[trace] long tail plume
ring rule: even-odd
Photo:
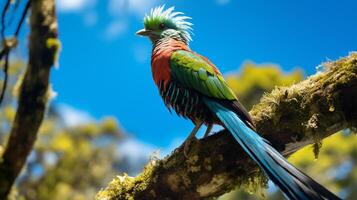
[[[337,200],[341,199],[335,195],[291,164],[278,152],[270,145],[268,141],[261,137],[254,131],[250,128],[238,117],[236,113],[231,110],[217,101],[212,99],[206,98],[205,103],[217,116],[220,120],[246,152],[263,170],[268,177],[277,185],[288,199],[295,200],[305,200],[309,199],[320,200]]]

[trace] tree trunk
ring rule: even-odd
[[[0,162],[0,199],[6,199],[16,178],[19,174],[24,164],[33,147],[37,133],[44,117],[48,100],[51,92],[49,82],[50,70],[54,63],[59,46],[57,38],[57,21],[55,13],[55,4],[54,0],[32,0],[31,3],[30,29],[31,31],[29,39],[29,59],[27,68],[24,79],[22,83],[19,95],[18,106],[15,118],[11,128],[10,136]]]

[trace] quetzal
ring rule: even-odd
[[[206,58],[194,52],[189,48],[188,44],[191,40],[192,24],[187,21],[190,17],[185,16],[180,12],[174,12],[172,7],[165,10],[163,5],[152,10],[144,19],[144,29],[137,32],[137,35],[145,36],[149,37],[153,45],[151,61],[152,73],[154,81],[158,88],[161,96],[165,104],[169,110],[173,109],[178,115],[191,120],[195,126],[185,143],[188,144],[191,139],[194,138],[196,133],[203,124],[207,126],[206,135],[210,132],[213,124],[217,124],[223,126],[230,132],[245,151],[262,169],[265,173],[281,190],[288,199],[300,200],[311,199],[340,199],[308,176],[292,165],[270,145],[268,141],[259,136],[256,132],[251,118],[249,114],[239,102],[235,94],[225,81],[222,75],[213,63]]]

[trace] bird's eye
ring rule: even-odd
[[[162,30],[166,27],[164,23],[161,23],[159,26],[160,29]]]

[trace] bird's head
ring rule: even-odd
[[[151,12],[144,17],[144,27],[146,28],[140,30],[136,33],[137,35],[149,37],[152,42],[155,43],[161,39],[166,38],[171,38],[185,42],[186,44],[193,39],[191,37],[192,23],[188,22],[187,20],[192,18],[183,15],[183,13],[179,12],[174,12],[174,7],[171,7],[165,10],[164,11],[164,6],[160,6],[151,10]]]

